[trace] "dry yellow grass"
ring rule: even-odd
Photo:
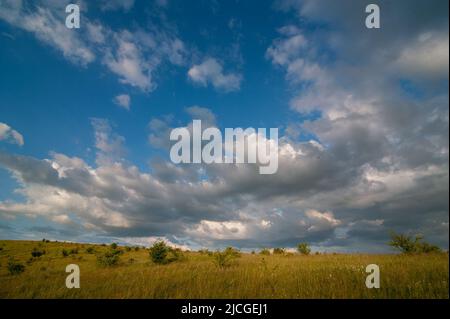
[[[324,255],[301,256],[296,254],[280,256],[276,255],[267,256],[244,254],[231,266],[220,270],[214,263],[209,255],[195,252],[186,253],[186,260],[165,265],[155,265],[150,261],[148,250],[144,249],[128,251],[121,255],[119,265],[111,267],[103,267],[98,265],[95,253],[105,252],[109,248],[99,245],[33,242],[29,241],[0,241],[0,298],[448,298],[449,279],[448,274],[448,254],[418,255],[413,256],[397,255],[334,255],[330,254]],[[65,266],[72,263],[78,264],[81,272],[81,289],[68,289],[65,285]],[[368,289],[365,285],[366,272],[365,267],[369,264],[376,264],[380,266],[381,274],[381,289]],[[8,260],[12,257],[26,266],[25,271],[17,275],[10,275],[7,268]],[[29,262],[34,247],[46,250],[46,254]],[[66,257],[62,257],[62,250],[77,247],[80,253]],[[92,255],[86,252],[87,247],[94,247],[96,252]]]

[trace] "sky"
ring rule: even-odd
[[[307,241],[315,251],[362,252],[392,252],[388,244],[390,233],[423,234],[426,240],[448,250],[449,236],[449,93],[449,21],[447,0],[376,1],[381,11],[381,29],[368,29],[365,25],[365,1],[300,0],[246,1],[117,0],[79,1],[81,20],[79,30],[65,27],[67,0],[0,0],[0,239],[49,239],[83,242],[114,242],[133,245],[149,245],[160,238],[178,247],[218,249],[229,245],[247,250],[269,247],[292,247]],[[175,164],[169,159],[171,129],[190,126],[195,118],[216,128],[279,128],[279,168],[275,175],[260,175],[255,164]]]

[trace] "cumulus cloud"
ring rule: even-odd
[[[21,184],[17,191],[26,199],[25,203],[6,201],[0,202],[0,212],[6,216],[21,214],[28,216],[40,216],[60,225],[72,225],[72,235],[81,238],[89,233],[101,234],[102,238],[120,238],[127,242],[137,243],[140,239],[163,237],[175,244],[193,248],[232,245],[243,248],[258,248],[266,246],[282,246],[293,247],[300,241],[307,241],[322,249],[358,249],[363,243],[370,250],[378,242],[383,246],[389,229],[412,230],[415,224],[431,230],[447,222],[445,193],[448,188],[448,171],[445,167],[421,166],[409,172],[400,169],[387,171],[384,167],[375,167],[357,159],[342,158],[341,148],[327,148],[316,141],[298,142],[282,137],[280,144],[279,172],[272,176],[260,175],[255,164],[174,165],[164,160],[151,162],[151,172],[145,172],[123,160],[125,139],[114,132],[112,125],[107,120],[93,119],[94,137],[97,155],[96,167],[89,166],[83,159],[55,153],[43,160],[0,152],[0,164],[10,170]],[[203,108],[195,107],[188,110],[216,120],[210,112]],[[431,239],[445,246],[444,234],[435,234]],[[151,125],[157,130],[163,124],[154,121]],[[364,238],[365,230],[369,235]]]
[[[131,99],[129,95],[127,94],[120,94],[122,95],[117,95],[113,100],[115,104],[129,111],[131,103]]]
[[[16,144],[20,146],[24,146],[24,140],[22,134],[21,134],[17,131],[13,129],[8,125],[4,123],[0,122],[0,141],[5,141],[9,143]]]
[[[211,84],[215,88],[219,90],[228,91],[236,91],[240,89],[242,78],[240,74],[231,73],[225,74],[222,66],[216,59],[212,58],[208,58],[200,64],[192,66],[188,71],[188,75],[189,79],[195,83],[205,87]]]

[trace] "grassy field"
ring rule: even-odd
[[[294,254],[277,255],[243,254],[228,267],[219,268],[208,254],[196,252],[186,252],[184,260],[164,265],[158,265],[151,262],[148,250],[144,249],[126,251],[125,247],[119,247],[122,252],[118,265],[107,267],[98,264],[96,256],[107,251],[110,247],[98,245],[21,241],[0,241],[0,298],[449,298],[449,262],[447,253],[424,255],[354,255],[328,254],[305,256]],[[65,285],[66,275],[65,266],[72,263],[79,265],[81,274],[81,289],[68,289]],[[381,275],[381,289],[368,289],[365,285],[366,276],[365,267],[369,264],[379,264]],[[25,266],[23,273],[9,274],[8,263],[11,259]],[[45,254],[39,257],[31,258],[32,249],[45,250]],[[64,258],[62,250],[78,249],[78,253],[70,254]],[[89,246],[95,250],[88,253]]]

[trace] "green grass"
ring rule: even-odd
[[[447,253],[424,255],[399,255],[333,254],[302,256],[298,254],[274,255],[243,254],[228,267],[219,268],[210,255],[193,252],[188,252],[185,259],[165,265],[158,265],[151,263],[147,249],[125,251],[124,247],[118,247],[123,250],[118,266],[104,267],[98,264],[96,255],[108,251],[110,247],[98,245],[21,241],[0,241],[0,298],[449,298],[449,262]],[[68,289],[65,285],[65,267],[70,263],[79,264],[81,289]],[[376,264],[380,266],[381,278],[381,289],[368,289],[365,285],[366,272],[365,267],[369,264]],[[8,261],[12,258],[26,266],[24,272],[14,275],[8,273]],[[45,254],[30,261],[32,249],[45,250]],[[70,250],[78,247],[78,253],[63,258],[62,249]],[[95,252],[90,254],[86,252],[88,247],[93,247]]]

